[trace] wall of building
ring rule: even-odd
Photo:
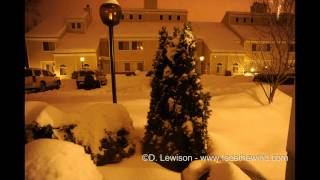
[[[150,12],[146,11],[136,11],[124,10],[123,13],[123,19],[121,19],[121,21],[128,22],[143,22],[147,21],[162,22],[186,22],[187,20],[187,12],[182,12],[164,11],[154,11]],[[162,15],[162,20],[160,19],[160,15]],[[132,19],[130,19],[130,15],[132,15]],[[141,15],[141,19],[139,19],[139,15]],[[169,20],[169,16],[171,16],[171,20]],[[178,19],[178,16],[180,16],[180,19]]]
[[[47,52],[43,51],[43,41],[33,40],[26,40],[27,51],[29,62],[29,66],[32,67],[37,68],[41,68],[40,61],[53,61],[53,57],[52,52]]]
[[[124,72],[125,70],[124,65],[125,67],[124,63],[129,63],[133,65],[130,65],[130,71],[134,71],[138,68],[136,67],[138,62],[143,62],[144,66],[144,71],[148,71],[152,69],[152,66],[156,52],[158,45],[158,41],[157,39],[151,40],[142,40],[136,39],[127,39],[115,40],[114,48],[116,63],[116,72]],[[132,41],[140,41],[142,42],[143,50],[132,50]],[[119,41],[129,41],[129,50],[119,50]]]
[[[67,75],[62,76],[62,77],[69,78],[71,77],[73,71],[75,71],[81,69],[82,65],[81,61],[80,63],[80,58],[83,57],[85,58],[84,64],[89,64],[89,68],[92,69],[97,69],[97,57],[96,53],[84,53],[86,54],[79,53],[75,53],[71,54],[54,54],[55,68],[55,73],[60,76],[60,66],[65,64],[66,68]]]

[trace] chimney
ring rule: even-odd
[[[144,8],[147,9],[157,9],[157,0],[144,0]]]

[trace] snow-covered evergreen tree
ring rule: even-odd
[[[202,86],[200,82],[200,77],[195,71],[195,59],[194,54],[196,47],[190,24],[185,24],[182,30],[174,29],[173,35],[169,37],[167,29],[163,27],[159,33],[159,48],[156,54],[156,58],[153,65],[154,69],[151,83],[152,89],[150,107],[144,140],[143,153],[151,153],[155,155],[158,163],[170,169],[177,171],[183,170],[190,162],[173,161],[169,162],[160,162],[160,153],[163,156],[192,156],[193,158],[199,158],[199,156],[207,154],[207,120],[210,114],[209,106],[210,94],[202,92]]]

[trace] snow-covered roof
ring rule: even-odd
[[[246,40],[270,40],[270,35],[269,35],[266,33],[265,33],[268,29],[268,27],[267,26],[259,25],[232,25],[234,24],[230,25],[230,28],[236,32],[241,38],[241,39]]]
[[[45,19],[38,25],[25,34],[25,37],[28,38],[58,38],[64,33],[66,26],[65,28],[64,19],[61,17],[52,17]]]
[[[59,41],[56,48],[55,53],[60,53],[81,52],[85,52],[87,53],[92,52],[96,52],[97,49],[99,44],[100,38],[100,36],[106,32],[105,26],[100,23],[96,22],[93,21],[89,26],[85,33],[65,33],[64,35]]]
[[[244,52],[244,50],[241,44],[239,43],[241,42],[239,38],[233,32],[229,30],[227,26],[222,23],[216,22],[192,22],[192,26],[193,32],[196,38],[201,39],[203,39],[205,43],[212,52]]]

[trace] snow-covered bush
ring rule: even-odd
[[[192,156],[193,159],[208,153],[207,121],[210,115],[209,104],[210,97],[209,93],[204,92],[200,80],[200,76],[195,71],[195,40],[192,34],[191,28],[189,24],[185,24],[182,30],[176,29],[171,37],[168,32],[164,26],[159,33],[159,48],[156,54],[156,58],[153,65],[154,69],[152,76],[151,88],[152,86],[150,108],[148,115],[148,122],[143,142],[143,152],[147,154],[154,154],[158,160],[164,155],[173,156],[179,155],[182,156]],[[163,166],[175,171],[181,171],[188,166],[189,162],[185,161],[173,161],[156,161]]]
[[[233,163],[229,162],[219,162],[219,163],[211,161],[205,161],[198,160],[191,162],[187,168],[183,170],[182,175],[182,180],[198,180],[203,176],[208,176],[206,180],[250,180],[251,178],[246,174],[237,166]]]
[[[90,155],[86,154],[82,146],[69,142],[52,139],[38,139],[40,140],[35,140],[25,145],[25,180],[91,180],[103,180],[103,176],[101,174],[95,166],[90,157]]]
[[[112,104],[98,103],[90,106],[80,113],[80,119],[77,124],[77,126],[72,131],[76,138],[76,143],[86,146],[91,153],[95,163],[98,165],[103,165],[107,163],[119,162],[123,157],[127,157],[131,155],[135,152],[135,144],[134,140],[131,136],[133,129],[133,124],[131,119],[126,109],[122,105],[116,104]]]
[[[133,130],[133,123],[126,109],[122,105],[114,104],[97,103],[89,106],[79,114],[73,115],[66,113],[48,104],[41,104],[41,102],[26,102],[26,112],[35,112],[32,117],[27,115],[25,129],[25,139],[26,143],[36,139],[45,138],[50,138],[68,141],[82,145],[87,153],[90,154],[94,161],[98,165],[103,165],[109,163],[119,162],[122,158],[131,156],[135,151],[135,142],[131,135]],[[42,106],[41,110],[38,109]]]

